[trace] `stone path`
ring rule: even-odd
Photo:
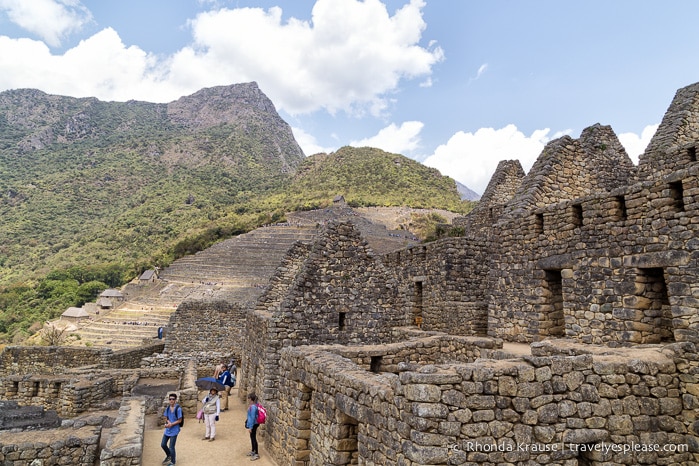
[[[260,445],[260,459],[252,463],[246,455],[250,448],[249,434],[244,427],[247,405],[238,399],[237,388],[234,388],[229,399],[229,410],[222,413],[217,424],[216,440],[212,442],[201,440],[205,432],[205,426],[192,415],[187,416],[185,425],[178,436],[176,447],[178,466],[200,466],[211,464],[218,466],[237,466],[247,464],[253,464],[257,466],[277,466],[268,453],[264,448],[259,433],[258,438]],[[164,427],[156,425],[158,415],[149,415],[146,424],[142,461],[143,466],[156,466],[160,465],[165,456],[160,446]],[[199,400],[204,397],[205,392],[200,392]]]

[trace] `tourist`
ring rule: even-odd
[[[226,363],[222,362],[216,366],[215,369],[213,376],[214,378],[218,379],[222,372],[225,365],[225,364]]]
[[[250,434],[251,444],[251,451],[246,455],[251,457],[250,460],[253,461],[259,459],[258,444],[256,436],[259,425],[257,422],[258,416],[257,397],[255,393],[251,393],[247,396],[249,405],[247,412],[247,417],[245,423],[246,428]]]
[[[215,422],[219,421],[220,409],[220,398],[218,394],[218,390],[216,388],[212,388],[207,396],[202,401],[202,407],[206,430],[205,435],[202,440],[215,441],[216,429]]]
[[[169,395],[169,406],[165,408],[163,415],[165,418],[165,428],[161,443],[161,447],[166,454],[166,458],[161,462],[169,466],[174,466],[176,463],[176,455],[175,446],[183,416],[182,409],[178,403],[177,405],[177,394],[173,393]],[[169,449],[168,446],[168,440],[169,442]]]
[[[228,369],[233,379],[237,378],[237,367],[235,363],[235,359],[231,358],[228,365]],[[233,386],[235,386],[235,379],[234,381]]]
[[[223,369],[218,378],[218,382],[224,385],[225,389],[220,394],[223,401],[223,410],[226,411],[228,410],[228,396],[229,398],[231,388],[235,385],[235,380],[227,369],[227,365],[223,363],[222,368]]]

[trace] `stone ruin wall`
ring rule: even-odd
[[[568,136],[557,139],[548,143],[522,182],[512,201],[507,205],[506,213],[527,211],[601,192],[605,192],[627,184],[632,178],[635,168],[610,126],[594,125],[583,130],[579,139],[575,140]]]
[[[311,250],[300,246],[292,249],[261,299],[256,311],[249,316],[242,371],[244,375],[240,389],[241,397],[253,390],[269,405],[276,399],[278,382],[280,375],[278,364],[281,349],[288,346],[315,344],[354,344],[387,342],[391,340],[394,328],[407,324],[407,316],[395,307],[395,303],[402,302],[397,285],[381,262],[373,254],[357,229],[350,222],[330,222],[314,243]]]
[[[395,307],[404,313],[408,324],[416,325],[416,317],[422,317],[421,328],[428,331],[440,331],[451,334],[470,335],[485,335],[487,331],[488,286],[486,278],[488,273],[487,238],[483,236],[468,236],[470,237],[448,238],[424,245],[417,246],[382,256],[381,259],[394,280],[398,285],[400,301],[394,303]]]
[[[45,465],[94,466],[99,458],[99,446],[102,428],[100,424],[85,424],[78,426],[69,426],[59,430],[64,433],[64,438],[47,440],[38,435],[35,431],[21,432],[0,432],[0,464],[7,465],[33,465],[38,464]],[[125,464],[136,464],[134,463],[121,463]]]
[[[494,253],[490,281],[493,297],[489,312],[489,331],[491,335],[514,341],[529,342],[550,336],[572,338],[582,342],[612,345],[677,341],[699,341],[697,272],[699,268],[699,244],[696,239],[699,231],[699,166],[692,166],[665,179],[641,183],[607,193],[557,204],[499,222],[494,228],[498,251]]]
[[[641,181],[664,177],[675,171],[680,170],[697,161],[697,143],[699,139],[699,82],[678,90],[662,120],[660,125],[644,153],[639,158],[638,172],[637,179]]]
[[[269,442],[279,464],[299,466],[318,464],[371,464],[415,466],[430,464],[581,464],[691,464],[693,457],[687,446],[699,446],[694,424],[694,410],[698,405],[696,385],[691,383],[699,367],[699,357],[693,344],[673,344],[664,350],[647,348],[643,354],[591,355],[582,347],[568,349],[568,354],[560,354],[555,342],[533,348],[534,355],[521,360],[481,360],[467,363],[431,364],[425,360],[429,352],[419,351],[419,361],[399,364],[396,373],[372,373],[351,361],[362,357],[360,348],[340,348],[320,347],[287,348],[282,352],[281,369],[288,375],[281,381],[279,407],[271,418],[280,425],[269,425]],[[622,451],[635,445],[654,451]],[[406,349],[420,341],[404,342]],[[588,451],[595,445],[605,451]]]
[[[95,369],[122,368],[138,368],[142,358],[163,351],[163,343],[159,343],[133,349],[114,351],[108,348],[82,348],[62,346],[55,347],[23,346],[7,346],[0,354],[0,376],[11,375],[38,374],[61,374],[68,370],[92,365]]]
[[[276,272],[270,280],[268,287],[258,301],[255,311],[250,313],[246,325],[246,334],[243,344],[242,353],[246,356],[242,358],[240,370],[244,377],[240,377],[238,395],[242,398],[251,392],[256,392],[261,399],[268,400],[276,398],[275,384],[279,377],[278,368],[279,352],[283,345],[289,345],[289,329],[286,325],[278,326],[272,316],[281,309],[283,299],[295,283],[295,279],[311,251],[311,246],[298,242],[292,246],[283,259]]]
[[[464,217],[458,217],[453,220],[453,226],[464,227],[467,234],[485,235],[490,228],[503,213],[506,204],[510,202],[521,185],[525,175],[523,168],[518,160],[502,160],[498,165],[481,198],[472,211]]]
[[[231,353],[231,348],[236,346],[236,342],[241,342],[244,337],[244,330],[246,326],[246,308],[238,303],[233,303],[222,301],[202,301],[184,301],[171,316],[170,321],[166,329],[165,348],[166,353],[190,353],[219,351],[223,353]],[[239,360],[241,354],[237,353],[235,357]]]
[[[489,338],[455,337],[440,335],[395,344],[353,347],[332,346],[322,347],[309,346],[283,349],[280,365],[286,376],[280,383],[280,404],[270,412],[267,441],[276,456],[277,463],[298,466],[310,464],[358,464],[360,455],[367,464],[393,464],[385,457],[372,453],[381,449],[380,443],[389,448],[398,437],[396,420],[400,418],[400,407],[391,406],[396,375],[385,370],[392,369],[397,373],[404,364],[417,365],[445,359],[452,353],[457,360],[473,361],[484,352],[498,347],[498,342]],[[386,364],[367,368],[365,360],[375,358],[379,353]],[[358,450],[358,438],[367,451]],[[391,410],[392,419],[386,420],[387,410]],[[358,420],[371,420],[362,426]],[[338,405],[343,405],[344,410],[338,410]]]

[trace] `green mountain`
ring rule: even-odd
[[[404,156],[385,152],[379,149],[367,147],[360,148],[344,147],[331,154],[317,154],[305,159],[298,169],[287,193],[287,204],[299,209],[317,208],[327,206],[336,195],[342,195],[350,206],[409,206],[415,208],[433,208],[450,210],[456,212],[466,212],[471,208],[470,203],[462,202],[454,180],[441,174],[437,169],[430,168]]]
[[[171,247],[185,235],[207,227],[211,222],[232,223],[241,220],[231,215],[250,210],[250,201],[278,188],[304,158],[289,127],[277,114],[273,105],[254,83],[203,90],[168,104],[102,102],[93,98],[80,99],[47,95],[37,90],[19,90],[0,93],[0,284],[76,264],[139,262]]]
[[[254,82],[206,89],[168,104],[140,102],[103,102],[93,98],[70,98],[26,89],[0,92],[0,341],[19,341],[70,306],[80,306],[108,286],[119,286],[147,268],[167,265],[176,258],[206,248],[218,240],[283,218],[284,212],[328,206],[336,195],[343,195],[351,206],[406,206],[467,212],[472,204],[460,200],[454,180],[401,155],[387,153],[377,149],[345,147],[332,154],[320,154],[305,158],[289,127]]]

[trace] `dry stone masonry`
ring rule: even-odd
[[[82,414],[118,399],[119,413],[111,426],[81,431],[82,452],[9,441],[0,433],[0,450],[4,464],[23,466],[35,459],[64,455],[83,465],[99,457],[102,465],[139,464],[145,414],[159,410],[168,391],[175,391],[188,414],[197,409],[195,380],[229,357],[239,358],[239,396],[255,391],[268,410],[268,420],[260,432],[268,453],[282,466],[351,465],[573,465],[699,464],[699,187],[699,83],[679,90],[638,166],[634,166],[610,127],[597,124],[585,129],[577,140],[567,136],[549,143],[526,176],[517,160],[501,162],[476,210],[453,223],[465,229],[464,235],[396,250],[380,240],[387,230],[373,226],[347,206],[296,215],[294,224],[257,231],[177,262],[160,274],[159,283],[143,285],[142,295],[178,304],[165,330],[165,343],[123,351],[9,347],[0,354],[0,399],[56,412],[67,419],[59,433]],[[169,385],[150,387],[142,381],[167,378]],[[102,452],[91,449],[104,434]],[[284,228],[298,229],[285,237]]]

